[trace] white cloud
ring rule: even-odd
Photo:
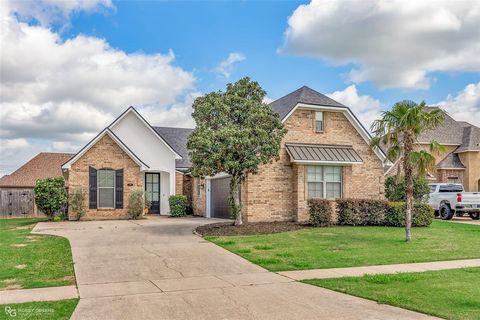
[[[231,75],[233,71],[235,64],[239,62],[244,61],[246,58],[244,54],[237,52],[233,52],[228,55],[228,57],[224,60],[215,68],[215,72],[216,72],[225,78],[228,79]]]
[[[14,12],[22,19],[33,19],[37,21],[43,26],[47,26],[55,22],[67,22],[72,13],[80,11],[99,11],[114,8],[113,4],[111,0],[4,0],[12,12]]]
[[[164,123],[191,125],[191,113],[186,106],[195,89],[195,78],[193,74],[174,65],[174,55],[172,51],[165,54],[128,53],[112,47],[103,39],[80,35],[64,41],[59,34],[46,27],[19,22],[13,14],[13,9],[6,9],[2,4],[0,41],[2,45],[2,53],[0,57],[0,71],[1,75],[0,90],[1,94],[0,107],[0,139],[7,141],[25,140],[31,146],[20,153],[21,146],[10,145],[11,155],[2,149],[0,156],[0,168],[18,166],[39,151],[55,150],[60,151],[72,151],[85,143],[130,105],[146,109],[152,116],[152,125]],[[91,1],[76,1],[81,5],[72,9],[61,1],[66,8],[64,12],[89,8]]]
[[[435,71],[480,72],[480,1],[422,0],[404,0],[376,1],[372,0],[356,1],[331,0],[327,1],[313,0],[310,4],[299,6],[288,20],[288,27],[285,33],[285,43],[280,52],[321,58],[335,65],[354,65],[347,77],[354,82],[372,81],[381,87],[428,88],[430,80],[429,73]]]
[[[440,106],[444,109],[455,119],[459,121],[466,121],[470,123],[480,127],[480,82],[469,84],[461,91],[455,96],[449,95],[445,100],[435,104]]]
[[[349,107],[352,111],[359,119],[368,131],[372,122],[380,117],[381,107],[380,101],[370,96],[366,95],[358,95],[357,89],[355,85],[351,85],[340,91],[336,91],[332,93],[326,95],[335,100]]]

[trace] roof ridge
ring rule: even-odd
[[[190,130],[194,130],[194,128],[189,128],[179,127],[163,126],[151,126],[154,128],[162,128],[177,129]]]

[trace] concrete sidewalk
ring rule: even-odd
[[[0,305],[7,304],[21,303],[39,301],[51,301],[68,299],[79,298],[78,292],[76,286],[62,286],[60,287],[56,287],[38,288],[30,289],[8,290],[0,291]]]
[[[309,279],[320,279],[346,277],[361,276],[368,274],[390,274],[404,272],[419,272],[454,269],[469,267],[480,267],[480,259],[471,259],[467,260],[457,260],[419,263],[399,264],[356,267],[341,268],[321,269],[303,270],[293,271],[277,272],[279,274],[297,281]]]

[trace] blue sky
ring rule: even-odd
[[[307,85],[351,107],[366,127],[383,111],[399,100],[410,99],[442,106],[457,119],[480,125],[480,3],[474,0],[458,2],[443,0],[408,1],[394,0],[386,2],[373,0],[359,1],[326,0],[300,1],[131,1],[93,0],[89,1],[5,0],[1,8],[2,30],[0,125],[0,175],[10,172],[40,151],[75,152],[127,107],[133,104],[154,125],[192,127],[191,105],[195,97],[211,91],[224,89],[226,84],[246,75],[259,82],[266,91],[268,99],[276,99],[302,86]]]
[[[284,33],[288,26],[287,19],[299,5],[308,3],[310,1],[235,1],[231,2],[213,1],[119,1],[114,3],[116,9],[104,11],[100,13],[82,12],[72,15],[70,27],[61,36],[67,38],[83,34],[106,39],[111,46],[129,53],[142,52],[149,54],[164,53],[173,50],[175,57],[175,64],[193,72],[198,79],[197,86],[200,91],[205,92],[223,89],[226,83],[247,76],[259,81],[270,97],[276,99],[303,85],[307,85],[323,93],[344,89],[351,82],[344,76],[351,69],[351,65],[335,66],[317,58],[295,56],[278,52],[284,45]],[[432,74],[434,81],[429,89],[380,89],[368,82],[357,85],[358,91],[379,99],[386,108],[401,99],[425,100],[430,103],[441,101],[449,94],[453,95],[464,88],[467,83],[478,82],[480,78],[478,73],[441,72]],[[219,78],[213,70],[231,52],[242,52],[247,60],[238,63],[229,79]]]

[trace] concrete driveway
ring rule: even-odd
[[[424,315],[385,305],[297,282],[259,267],[193,234],[192,229],[199,225],[216,221],[199,218],[153,218],[139,221],[110,221],[38,223],[33,232],[64,236],[71,241],[77,283],[81,299],[73,315],[74,319],[280,319],[430,319]]]

